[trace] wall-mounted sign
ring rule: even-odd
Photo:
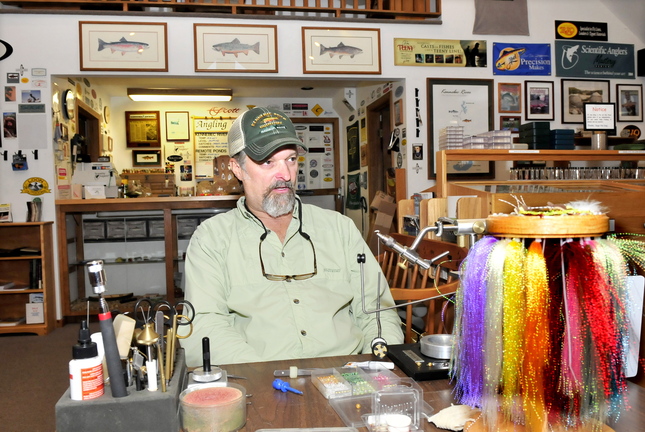
[[[125,111],[126,125],[126,137],[127,147],[160,147],[160,130],[159,111]]]
[[[566,41],[555,41],[555,53],[556,75],[564,77],[577,77],[593,79],[626,78],[635,79],[634,45],[630,44]]]
[[[37,177],[27,178],[23,184],[23,188],[20,193],[26,193],[30,195],[41,195],[45,193],[51,193],[48,183],[45,179]]]
[[[195,169],[195,180],[201,180],[212,179],[214,174],[214,166],[213,162],[216,157],[228,154],[227,139],[228,131],[235,118],[196,118],[193,119],[194,141]]]
[[[613,131],[615,128],[615,103],[586,103],[584,106],[584,129],[588,131]]]
[[[523,44],[493,43],[493,56],[494,62],[493,71],[495,75],[551,75],[551,53],[550,44]]]
[[[607,23],[573,21],[561,21],[555,20],[555,37],[556,39],[606,41],[608,40]]]
[[[448,67],[486,67],[487,49],[487,45],[485,40],[445,40],[394,38],[395,65],[400,66],[425,66]]]

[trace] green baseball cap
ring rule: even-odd
[[[298,137],[293,124],[286,114],[278,110],[262,107],[256,107],[240,115],[233,123],[228,133],[228,152],[231,157],[243,150],[253,161],[263,161],[280,148],[285,146],[296,145],[308,149]]]

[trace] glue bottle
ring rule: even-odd
[[[104,390],[102,360],[98,353],[98,348],[96,343],[91,340],[90,332],[88,326],[87,321],[83,319],[79,333],[78,343],[73,346],[73,359],[69,363],[70,389],[70,396],[72,400],[89,400],[103,396]]]

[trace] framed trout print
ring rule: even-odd
[[[303,27],[302,32],[303,56],[303,73],[308,74],[322,73],[327,74],[381,74],[380,45],[380,29],[334,28],[325,28]]]
[[[194,24],[194,59],[196,72],[262,72],[273,73],[278,72],[277,53],[277,25],[252,25]]]
[[[79,26],[80,71],[121,71],[164,72],[168,70],[167,23],[115,22],[102,22],[80,21]]]

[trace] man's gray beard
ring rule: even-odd
[[[262,204],[263,210],[272,217],[278,217],[292,212],[295,204],[295,192],[291,182],[277,182],[268,189],[264,196]],[[289,187],[289,193],[277,194],[272,194],[273,189],[277,187]]]

